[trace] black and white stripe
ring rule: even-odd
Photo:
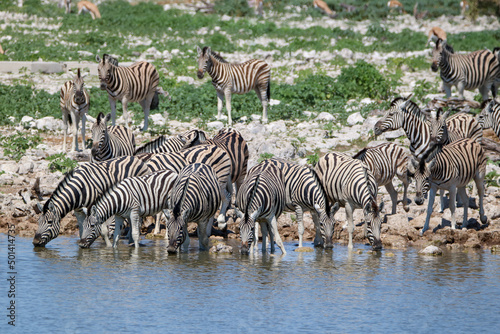
[[[134,155],[145,153],[164,153],[175,152],[206,142],[206,135],[204,131],[195,129],[197,130],[190,130],[176,136],[168,137],[163,135],[141,146],[136,149]]]
[[[315,167],[316,172],[323,185],[328,198],[332,203],[337,202],[346,209],[349,237],[349,248],[353,248],[352,235],[354,231],[353,212],[355,208],[362,208],[365,216],[365,232],[373,249],[377,250],[383,247],[380,237],[381,226],[383,219],[380,213],[383,208],[383,201],[379,207],[376,202],[377,196],[377,185],[374,177],[372,173],[365,164],[358,160],[343,154],[337,153],[330,153],[321,157]]]
[[[400,146],[394,143],[384,143],[373,147],[365,148],[352,157],[358,159],[365,163],[374,175],[377,186],[385,186],[391,198],[392,204],[392,214],[396,214],[397,204],[397,198],[398,194],[394,187],[392,180],[396,176],[400,179],[403,184],[404,189],[403,202],[403,208],[407,213],[409,210],[407,198],[407,190],[410,182],[407,171],[408,158],[406,150]]]
[[[103,161],[122,156],[133,156],[135,149],[135,139],[132,131],[126,127],[120,126],[107,126],[107,123],[111,117],[109,113],[105,116],[101,111],[96,120],[91,127],[93,143],[91,153],[91,162]]]
[[[66,152],[66,142],[68,126],[68,122],[72,124],[72,128],[73,138],[71,151],[78,151],[78,128],[81,119],[81,131],[82,149],[85,149],[85,129],[86,115],[88,112],[90,101],[88,92],[84,87],[84,81],[79,68],[78,67],[77,73],[72,81],[68,81],[61,87],[60,94],[60,107],[62,112],[64,137],[63,146],[63,151]]]
[[[251,168],[237,195],[236,203],[239,210],[240,221],[239,225],[242,244],[241,253],[246,254],[252,253],[257,243],[258,235],[256,235],[256,223],[259,222],[262,228],[262,251],[266,253],[266,239],[268,232],[268,227],[271,241],[271,253],[275,252],[274,239],[284,255],[286,252],[277,227],[277,220],[285,208],[286,202],[286,195],[283,172],[267,159],[261,163]]]
[[[500,103],[495,99],[484,101],[481,107],[482,110],[479,116],[479,122],[484,129],[492,128],[499,139],[500,137]]]
[[[144,162],[137,158],[126,156],[102,162],[83,164],[66,174],[64,178],[58,185],[56,189],[40,210],[43,213],[39,216],[38,223],[38,228],[33,241],[34,246],[44,246],[51,240],[58,236],[60,228],[60,220],[73,210],[78,221],[81,235],[82,229],[82,224],[85,217],[83,209],[91,206],[97,198],[114,184],[130,176],[137,176],[149,174],[150,170]]]
[[[428,159],[425,157],[419,161],[412,158],[409,167],[409,171],[414,174],[416,182],[416,195],[415,202],[419,205],[423,204],[425,195],[430,188],[426,220],[423,228],[420,233],[423,234],[428,228],[437,189],[444,189],[449,191],[451,218],[451,228],[455,229],[456,222],[455,213],[457,192],[464,206],[463,228],[467,226],[467,214],[469,199],[466,190],[466,186],[474,178],[479,197],[479,210],[481,222],[486,223],[487,219],[484,213],[483,203],[484,191],[484,181],[487,159],[480,144],[468,138],[448,144],[444,146],[440,146],[436,154],[432,158]]]
[[[275,158],[267,160],[276,166],[283,172],[285,184],[286,196],[286,205],[285,210],[291,212],[295,212],[297,217],[299,238],[299,247],[303,247],[303,236],[304,232],[303,215],[304,211],[310,211],[316,230],[316,236],[314,242],[316,246],[323,246],[328,249],[333,247],[332,240],[335,222],[334,215],[339,207],[336,203],[332,208],[321,183],[315,171],[308,167],[285,161],[285,160]]]
[[[208,165],[201,163],[195,163],[189,165],[182,169],[173,187],[170,200],[167,227],[168,246],[166,250],[170,253],[176,253],[181,243],[186,251],[190,243],[187,228],[187,222],[198,222],[198,228],[199,248],[202,250],[208,250],[210,234],[214,216],[221,203],[221,196],[218,178],[213,168]]]
[[[498,61],[494,54],[488,50],[480,50],[464,55],[451,53],[443,46],[447,43],[439,38],[432,53],[433,59],[431,69],[436,72],[440,69],[440,76],[443,82],[443,87],[448,98],[451,96],[451,87],[456,85],[460,99],[464,98],[464,90],[474,90],[478,87],[482,97],[483,101],[487,99],[491,89],[494,98],[497,92],[494,84],[498,77],[500,69]]]
[[[121,101],[123,108],[123,116],[128,127],[130,122],[127,108],[128,102],[139,102],[144,112],[144,126],[142,131],[146,131],[148,127],[148,118],[152,100],[158,91],[159,75],[154,65],[144,61],[135,63],[127,67],[114,65],[115,61],[107,61],[109,56],[105,53],[102,59],[97,55],[96,58],[98,64],[98,73],[100,81],[100,88],[107,91],[111,109],[112,125],[115,125],[116,113],[116,101]]]
[[[217,53],[212,51],[210,47],[204,47],[203,50],[197,47],[198,55],[198,70],[197,75],[199,79],[203,79],[205,71],[212,77],[212,83],[216,89],[218,101],[218,119],[222,118],[223,101],[226,100],[226,108],[228,112],[228,125],[232,126],[231,109],[231,96],[233,93],[242,94],[255,90],[256,93],[263,106],[263,113],[262,122],[266,124],[268,120],[267,113],[267,108],[270,97],[270,66],[265,62],[261,60],[253,59],[240,64],[229,63],[225,60]]]
[[[140,228],[143,217],[154,215],[162,210],[167,209],[170,192],[178,175],[170,170],[164,170],[147,175],[135,177],[129,177],[116,184],[105,192],[101,197],[96,200],[83,224],[83,231],[79,243],[80,247],[84,248],[88,248],[101,233],[101,227],[103,223],[111,217],[115,215],[115,223],[113,247],[116,247],[121,231],[121,227],[125,218],[130,222],[133,240],[136,248],[139,246],[139,242]]]

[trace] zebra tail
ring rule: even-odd
[[[270,79],[267,84],[267,93],[266,91],[268,102],[269,102],[271,98],[270,87]]]
[[[190,177],[188,177],[185,184],[181,198],[181,200],[176,203],[174,209],[173,208],[173,213],[174,217],[178,217],[180,214],[182,207],[183,203],[184,203],[188,188],[190,180]]]
[[[248,211],[252,202],[255,196],[257,189],[258,186],[260,182],[260,174],[256,177],[249,199],[245,208],[244,215],[244,220],[246,221],[248,218]]]
[[[151,99],[150,110],[158,110],[159,108],[159,100],[158,91],[155,91],[155,93],[152,100]]]

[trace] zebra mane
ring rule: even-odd
[[[318,175],[314,169],[310,167],[308,167],[310,170],[316,183],[318,186],[318,188],[324,198],[325,202],[325,210],[328,215],[330,214],[331,206],[322,183]]]
[[[376,191],[377,189],[372,187],[372,185],[369,181],[368,168],[363,162],[361,162],[365,180],[366,180],[367,186],[371,196],[375,203],[376,203],[376,195],[375,197]]]
[[[251,203],[252,203],[256,193],[259,182],[260,184],[260,179],[261,173],[259,173],[256,178],[253,186],[252,189],[249,199],[245,208],[244,215],[244,220],[246,221],[248,218],[248,211],[250,207]]]
[[[210,50],[210,55],[216,59],[218,61],[224,63],[229,63],[220,55],[221,54],[212,50]],[[209,47],[208,48],[207,46],[203,48],[203,55],[206,55]]]
[[[178,217],[180,214],[182,206],[185,200],[186,195],[190,180],[190,177],[188,177],[185,184],[181,197],[180,201],[178,201],[175,205],[173,209],[173,213],[174,217]]]
[[[426,120],[426,116],[422,111],[418,105],[414,102],[410,100],[408,100],[406,101],[407,105],[403,108],[400,108],[403,112],[411,114],[423,120]]]
[[[142,145],[135,150],[134,155],[136,155],[144,153],[151,153],[148,151],[150,148],[151,147],[155,147],[157,143],[162,143],[162,144],[170,138],[165,136],[166,135],[161,135],[155,139]]]
[[[390,106],[391,108],[394,107],[398,106],[398,104],[403,103],[408,100],[402,97],[398,97],[396,98],[391,102]]]
[[[68,184],[68,179],[72,178],[73,177],[75,173],[75,169],[72,169],[65,174],[63,179],[58,185],[54,191],[49,199],[45,202],[42,213],[46,214],[48,210],[50,202],[52,202],[55,194],[59,193],[62,188],[66,187],[67,182]]]
[[[359,160],[364,161],[366,154],[366,153],[368,149],[366,147],[364,148],[360,151],[351,157],[354,159],[355,159]]]

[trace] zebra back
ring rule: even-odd
[[[482,137],[483,133],[483,129],[481,125],[477,119],[473,116],[469,114],[463,113],[456,113],[446,119],[446,124],[448,131],[449,143],[454,142],[461,139],[468,138],[479,142]]]
[[[206,142],[206,135],[204,131],[200,130],[191,130],[173,137],[161,136],[152,141],[145,144],[136,149],[134,155],[145,153],[163,153],[176,152],[181,150],[187,148]]]
[[[122,156],[130,156],[134,154],[135,148],[135,139],[132,131],[126,127],[122,126],[106,126],[111,117],[110,113],[105,116],[101,111],[91,128],[93,143],[91,153],[91,162],[107,160]]]

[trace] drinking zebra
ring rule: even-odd
[[[168,213],[167,230],[168,247],[167,248],[168,253],[176,253],[178,248],[182,244],[185,252],[189,246],[189,238],[187,228],[187,222],[198,222],[198,230],[199,246],[200,250],[208,250],[210,236],[214,216],[221,203],[221,195],[218,178],[215,171],[211,166],[201,163],[194,163],[183,168],[179,174],[178,178],[173,187],[171,195]]]
[[[81,123],[82,149],[85,149],[85,129],[86,115],[88,112],[90,100],[88,92],[84,87],[84,76],[82,76],[79,67],[77,73],[72,81],[65,82],[60,91],[60,105],[62,113],[64,138],[63,145],[63,151],[66,152],[66,140],[69,121],[72,125],[73,138],[71,151],[78,151],[78,128],[81,118]]]
[[[321,157],[316,165],[315,170],[325,189],[328,199],[332,202],[338,202],[340,206],[345,207],[348,225],[349,241],[348,247],[353,249],[353,244],[352,240],[354,231],[353,214],[354,209],[362,208],[365,216],[365,236],[367,236],[371,245],[374,250],[378,250],[382,248],[382,243],[380,237],[380,232],[383,219],[380,213],[383,209],[383,202],[378,206],[376,202],[377,198],[377,185],[373,174],[363,162],[340,153],[330,153]]]
[[[464,99],[464,90],[472,90],[479,88],[483,101],[488,99],[489,90],[491,90],[494,98],[497,92],[495,82],[499,76],[500,69],[498,61],[493,53],[488,50],[480,50],[464,55],[451,53],[445,48],[446,42],[440,39],[438,39],[432,53],[433,59],[431,69],[436,73],[440,67],[440,76],[443,82],[443,88],[448,98],[451,96],[451,87],[456,86],[460,99]]]
[[[483,102],[481,106],[482,111],[481,112],[478,119],[480,123],[484,129],[492,128],[498,137],[500,138],[500,103],[496,99],[492,99]]]
[[[146,131],[148,127],[148,118],[153,98],[159,92],[167,96],[169,95],[158,86],[159,80],[159,75],[155,67],[151,64],[145,61],[137,62],[127,67],[120,66],[116,66],[114,61],[107,61],[108,55],[104,54],[102,60],[97,54],[96,59],[98,63],[98,72],[100,83],[100,88],[107,91],[111,109],[112,125],[115,125],[116,113],[116,101],[122,101],[124,121],[130,127],[130,121],[126,105],[130,102],[139,102],[144,112],[144,126],[142,131]]]
[[[373,147],[365,148],[352,157],[359,160],[360,160],[366,164],[373,174],[378,187],[385,186],[391,198],[392,204],[392,214],[396,214],[397,204],[397,198],[398,194],[394,187],[392,180],[396,176],[400,179],[403,184],[404,189],[403,200],[403,208],[407,213],[409,210],[407,198],[407,190],[410,182],[407,171],[408,158],[404,148],[394,143],[384,143]]]
[[[281,254],[286,254],[284,246],[279,234],[277,226],[277,219],[281,214],[285,208],[286,202],[286,193],[283,173],[277,166],[268,160],[266,160],[261,163],[251,168],[248,172],[247,176],[238,192],[236,202],[239,209],[238,214],[240,221],[239,225],[242,244],[241,253],[246,254],[253,253],[258,240],[258,236],[255,232],[256,228],[256,222],[260,223],[262,230],[262,252],[266,252],[266,238],[269,231],[271,243],[271,253],[275,252],[274,239],[283,253]]]
[[[134,177],[129,177],[114,185],[105,192],[96,200],[83,224],[83,231],[78,245],[83,248],[88,248],[101,233],[101,227],[103,223],[111,217],[115,215],[115,223],[113,247],[116,247],[120,236],[122,226],[124,219],[128,219],[131,227],[133,241],[136,248],[139,246],[140,228],[143,217],[155,215],[168,207],[168,199],[170,196],[170,192],[178,175],[170,170],[163,170],[146,175]]]
[[[208,165],[213,168],[218,178],[221,196],[222,205],[218,219],[224,222],[226,213],[231,199],[231,169],[232,167],[230,155],[223,149],[215,145],[207,144],[201,144],[178,152],[162,153],[153,155],[146,163],[152,171],[169,169],[179,174],[186,165],[197,163],[203,163]]]
[[[332,240],[335,221],[334,216],[339,207],[337,203],[331,208],[322,184],[314,170],[306,166],[301,166],[297,164],[288,162],[281,159],[273,158],[268,160],[272,164],[279,168],[282,172],[284,176],[286,199],[286,203],[285,210],[289,212],[295,212],[297,217],[299,238],[299,247],[303,247],[303,236],[304,232],[303,217],[304,211],[310,211],[316,230],[316,236],[314,242],[315,246],[323,246],[328,249],[333,247]]]
[[[235,64],[229,63],[218,53],[212,51],[210,47],[204,47],[202,51],[197,45],[198,59],[198,70],[197,75],[199,79],[203,79],[205,71],[212,77],[212,83],[216,90],[218,101],[218,112],[217,119],[221,119],[224,97],[226,101],[226,107],[228,114],[228,125],[232,126],[231,109],[231,97],[232,93],[241,94],[254,90],[262,104],[263,110],[262,122],[266,124],[268,120],[267,113],[267,108],[270,97],[270,66],[262,60],[253,59],[240,64]]]
[[[163,135],[139,147],[135,150],[134,155],[138,155],[144,153],[163,153],[176,152],[187,148],[192,147],[205,142],[206,140],[206,135],[204,131],[200,130],[190,130],[176,136],[168,137]]]
[[[232,193],[236,194],[238,189],[239,189],[245,178],[247,173],[248,157],[249,156],[247,143],[242,136],[241,133],[234,129],[228,128],[230,129],[223,128],[211,139],[207,139],[206,143],[215,145],[225,150],[228,154],[231,160],[231,182],[228,183],[227,188],[230,193],[230,198],[232,198]],[[219,216],[218,221],[218,229],[226,229],[226,223],[224,217]],[[236,189],[233,188],[232,183],[234,183]]]
[[[451,228],[455,230],[456,220],[455,214],[456,204],[456,197],[457,193],[460,198],[464,208],[463,227],[466,228],[467,224],[467,214],[469,199],[466,191],[466,187],[470,180],[474,179],[477,189],[479,197],[479,209],[480,219],[483,224],[487,222],[487,218],[484,214],[483,202],[484,192],[484,181],[487,159],[480,144],[468,138],[448,144],[444,146],[440,145],[437,153],[430,160],[426,157],[418,162],[412,158],[408,168],[413,175],[416,181],[416,191],[415,204],[422,205],[424,201],[423,198],[430,189],[426,220],[421,235],[428,229],[430,218],[433,211],[433,206],[437,189],[445,189],[449,191],[451,218]]]
[[[107,121],[108,123],[112,115],[108,114],[105,116],[102,112],[100,112],[91,128],[93,143],[91,151],[91,162],[103,161],[122,156],[130,156],[134,154],[135,148],[135,139],[132,131],[126,127],[120,126],[107,126]]]
[[[60,228],[60,220],[73,210],[78,221],[80,233],[82,236],[82,224],[85,218],[84,208],[90,207],[98,197],[114,184],[130,176],[137,176],[149,174],[150,170],[144,162],[137,158],[127,156],[101,162],[84,164],[79,166],[66,174],[64,178],[59,184],[51,196],[45,203],[43,209],[39,204],[39,210],[43,213],[39,216],[38,223],[38,227],[32,243],[36,246],[44,246],[51,240],[58,236]]]

